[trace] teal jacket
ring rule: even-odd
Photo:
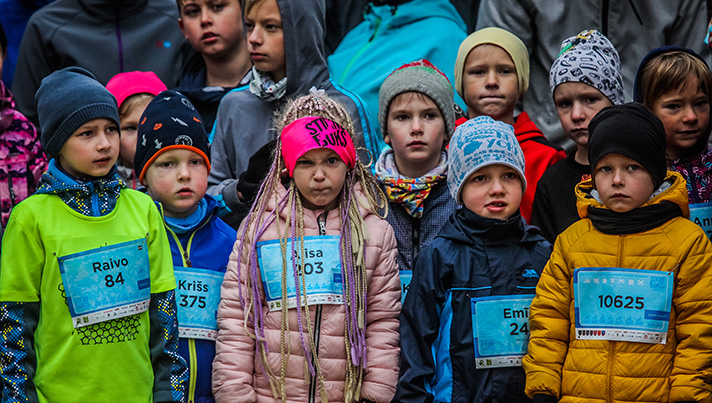
[[[364,21],[348,33],[334,52],[327,60],[331,77],[338,85],[357,93],[366,103],[373,127],[379,128],[378,115],[379,105],[378,94],[382,83],[390,73],[405,63],[424,58],[428,60],[445,73],[451,83],[454,83],[454,66],[460,44],[467,36],[466,25],[452,4],[447,0],[414,0],[397,6],[386,5],[376,6],[371,2],[364,10]],[[456,94],[456,101],[464,111],[465,105]]]

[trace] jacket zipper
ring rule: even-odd
[[[376,15],[375,25],[373,33],[366,44],[359,49],[354,55],[347,65],[339,79],[338,83],[341,85],[347,76],[349,72],[356,60],[360,59],[363,53],[369,49],[372,45],[375,38],[379,32],[380,27],[381,23],[381,17],[378,15]]]
[[[697,186],[695,178],[695,176],[691,174],[690,176],[689,174],[687,180],[689,181],[691,188],[692,192],[688,192],[692,195],[692,199],[690,203],[690,204],[699,203],[700,203],[700,201],[698,195]],[[687,171],[688,172],[693,173],[692,166],[686,166],[684,167]]]
[[[411,268],[412,268],[416,258],[419,253],[420,245],[420,228],[421,220],[413,217],[412,222],[412,242],[413,248],[411,264]]]
[[[190,377],[189,381],[188,400],[189,403],[195,403],[195,395],[197,380],[197,354],[195,342],[195,339],[188,339],[189,355],[189,371]]]
[[[13,185],[13,180],[14,178],[11,170],[9,170],[8,173],[8,187],[10,200],[10,204],[11,208],[15,206],[16,204],[16,196]]]
[[[118,10],[116,10],[115,27],[115,31],[117,40],[117,44],[119,68],[119,72],[124,72],[123,48],[121,29],[120,25],[121,23]]]
[[[614,370],[615,358],[615,354],[617,343],[616,341],[609,341],[609,349],[608,382],[608,402],[613,402],[613,389],[612,375]],[[626,239],[625,235],[619,235],[619,251],[617,259],[617,267],[622,267],[622,259],[625,254]]]
[[[320,337],[320,328],[322,313],[322,304],[317,304],[316,309],[314,323],[314,338],[313,342],[315,347],[314,351],[318,354]],[[318,380],[316,374],[310,377],[309,390],[309,394],[308,399],[309,403],[313,403],[316,401],[317,387]],[[317,217],[317,221],[319,229],[319,235],[321,236],[326,235],[326,219],[328,215],[328,211],[326,211]],[[314,366],[318,357],[313,355],[312,360],[312,365]]]
[[[189,355],[189,378],[188,401],[189,403],[193,403],[195,400],[195,394],[197,382],[197,353],[194,339],[190,338],[188,339]],[[172,236],[181,255],[184,267],[192,267],[192,264],[190,260],[190,251],[194,235],[211,220],[206,220],[191,233],[185,250],[182,245],[179,239],[172,229],[166,224],[164,218],[164,225],[167,230]],[[160,208],[161,215],[163,215],[163,210],[161,205]]]

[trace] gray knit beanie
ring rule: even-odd
[[[455,129],[455,122],[454,91],[452,85],[444,74],[425,58],[405,64],[394,71],[384,80],[379,92],[379,109],[378,118],[383,136],[387,136],[387,121],[390,105],[397,96],[406,92],[418,92],[426,95],[433,100],[438,107],[444,119],[447,139],[451,137]]]
[[[462,186],[471,175],[478,170],[489,165],[500,164],[511,167],[519,175],[522,185],[522,191],[526,191],[525,162],[524,154],[518,142],[512,126],[501,121],[497,121],[486,115],[482,115],[464,122],[458,126],[450,142],[448,150],[448,170],[447,183],[451,196],[456,200],[458,204],[462,204],[461,194]]]
[[[617,51],[610,41],[602,34],[595,30],[587,30],[563,41],[560,54],[551,66],[549,78],[552,95],[557,86],[565,82],[581,82],[597,89],[602,93],[615,105],[620,105],[625,102],[621,70],[621,62]]]
[[[52,73],[43,79],[35,97],[41,134],[41,144],[46,154],[51,158],[56,158],[67,139],[80,127],[91,120],[99,118],[106,118],[115,122],[118,128],[120,122],[116,99],[102,84],[98,82],[93,74],[83,68],[75,67],[68,67]]]

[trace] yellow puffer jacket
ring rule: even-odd
[[[528,352],[523,361],[526,377],[526,392],[530,397],[538,393],[556,396],[560,402],[670,402],[685,401],[712,402],[712,279],[712,245],[700,228],[690,221],[685,180],[677,173],[668,171],[666,181],[672,182],[672,186],[647,202],[643,206],[667,201],[679,204],[685,217],[677,217],[648,231],[627,235],[608,235],[595,229],[588,215],[588,206],[606,207],[588,195],[593,187],[590,179],[576,186],[579,213],[583,219],[572,225],[556,239],[553,253],[540,279],[530,313],[530,338]],[[601,267],[634,268],[674,272],[673,299],[666,345],[618,341],[575,340],[573,281],[574,268]]]

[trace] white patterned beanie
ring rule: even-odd
[[[550,88],[553,96],[555,88],[559,85],[566,82],[581,82],[597,89],[603,94],[615,105],[622,105],[625,101],[621,71],[621,64],[619,55],[612,43],[602,34],[596,30],[586,30],[563,41],[559,55],[552,65],[549,76]]]
[[[513,168],[521,179],[523,192],[526,188],[525,167],[524,154],[517,140],[512,126],[503,122],[495,120],[488,116],[480,116],[469,120],[458,126],[449,144],[448,157],[448,171],[447,184],[452,197],[460,204],[462,204],[461,193],[462,186],[471,175],[478,170],[489,165],[500,164]]]

